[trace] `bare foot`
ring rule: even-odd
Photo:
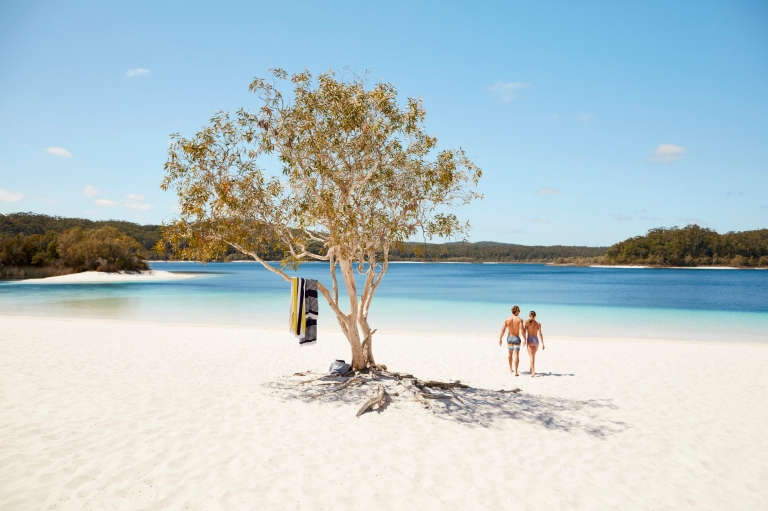
[[[519,376],[519,375],[516,371],[515,374],[516,377]]]
[[[531,375],[531,377],[535,377],[536,375],[536,373],[532,372]]]

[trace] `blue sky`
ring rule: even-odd
[[[170,133],[191,136],[218,109],[256,108],[256,99],[246,87],[271,67],[317,72],[349,66],[396,85],[402,97],[422,96],[427,112],[427,127],[443,147],[462,147],[485,170],[480,187],[486,198],[461,212],[473,225],[471,239],[530,244],[608,245],[655,227],[696,223],[724,232],[768,227],[768,3],[738,1],[610,2],[45,2],[4,0],[0,10],[0,212],[30,211],[67,216],[155,223],[172,219],[175,196],[159,190]]]

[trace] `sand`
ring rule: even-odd
[[[273,382],[302,369],[325,370],[333,359],[349,357],[345,342],[338,334],[322,335],[317,346],[300,349],[288,333],[247,328],[201,327],[108,321],[0,317],[0,510],[295,509],[435,509],[598,510],[765,509],[768,502],[768,375],[768,343],[548,339],[537,365],[542,377],[512,376],[507,372],[505,351],[494,338],[376,334],[375,347],[378,361],[423,378],[456,379],[484,389],[523,389],[479,404],[476,416],[437,416],[401,394],[385,409],[354,417],[360,403],[337,401],[308,403],[281,395]]]
[[[17,282],[17,284],[25,283],[40,284],[63,284],[86,283],[103,283],[120,282],[118,283],[170,280],[193,278],[194,274],[176,273],[159,270],[150,270],[138,272],[101,272],[91,271],[45,278],[41,279],[30,279]]]

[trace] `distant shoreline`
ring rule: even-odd
[[[745,267],[723,266],[676,266],[644,265],[610,265],[588,264],[564,263],[557,263],[541,261],[390,261],[389,264],[493,264],[516,265],[532,265],[536,264],[548,266],[567,267],[602,268],[625,269],[678,269],[701,270],[767,270],[768,268],[764,267]],[[147,262],[151,264],[160,263],[193,263],[204,264],[199,261],[151,260]],[[242,263],[261,264],[257,261],[250,260],[235,260],[233,261],[209,261],[208,263]],[[323,264],[323,261],[307,261],[301,264]],[[266,261],[270,263],[279,263],[279,261]]]

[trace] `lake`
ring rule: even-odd
[[[768,341],[768,271],[744,270],[604,268],[569,267],[532,264],[473,264],[393,263],[377,292],[370,313],[370,325],[382,332],[414,332],[438,334],[482,334],[495,339],[512,305],[520,305],[524,317],[534,309],[546,335],[562,337],[634,337],[639,338],[756,341]],[[0,315],[15,315],[120,319],[166,322],[255,326],[267,328],[287,328],[289,284],[256,263],[172,263],[152,263],[153,269],[195,273],[197,278],[163,282],[41,285],[0,280]],[[330,288],[327,263],[308,263],[292,274],[320,280]],[[321,296],[319,327],[321,340],[323,331],[340,331],[334,315]]]

